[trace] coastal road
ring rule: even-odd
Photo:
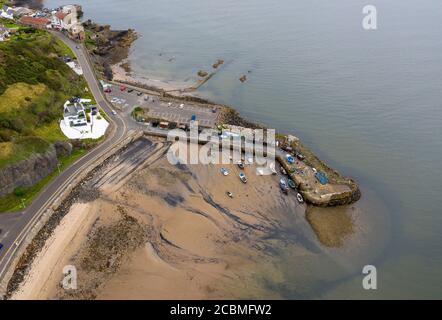
[[[2,231],[0,234],[0,241],[4,246],[0,252],[0,297],[6,291],[4,278],[13,260],[17,251],[29,232],[45,211],[77,175],[121,141],[126,136],[128,129],[127,120],[119,115],[112,115],[111,111],[111,107],[104,97],[101,87],[96,78],[88,54],[83,46],[76,43],[59,33],[52,33],[57,36],[70,47],[77,57],[78,62],[83,70],[84,76],[97,103],[102,110],[107,113],[112,125],[112,129],[105,141],[82,157],[75,162],[54,179],[47,185],[27,208],[20,212],[14,213],[0,214],[0,227]]]

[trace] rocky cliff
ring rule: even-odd
[[[30,158],[8,166],[0,170],[0,197],[12,193],[17,187],[31,187],[52,172],[56,168],[58,163],[57,152],[53,145],[44,153],[32,155]]]

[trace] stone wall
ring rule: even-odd
[[[10,165],[0,170],[0,197],[12,193],[18,187],[30,187],[37,183],[56,169],[58,162],[56,149],[52,145],[45,153],[32,155],[30,158],[21,161],[16,164]]]

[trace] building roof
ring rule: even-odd
[[[84,109],[82,105],[80,104],[67,104],[66,106],[65,104],[64,111],[65,117],[73,116],[77,116],[79,113],[84,111]]]
[[[61,11],[57,11],[55,15],[58,19],[62,20],[70,13],[68,13]]]
[[[50,20],[45,18],[32,17],[28,16],[24,16],[20,18],[19,22],[20,22],[24,24],[37,25],[45,26],[49,24],[50,22]]]

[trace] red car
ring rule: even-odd
[[[112,91],[112,89],[108,87],[103,91],[106,93],[111,93]]]
[[[122,91],[122,92],[126,90],[126,87],[124,86],[120,86],[120,91]]]

